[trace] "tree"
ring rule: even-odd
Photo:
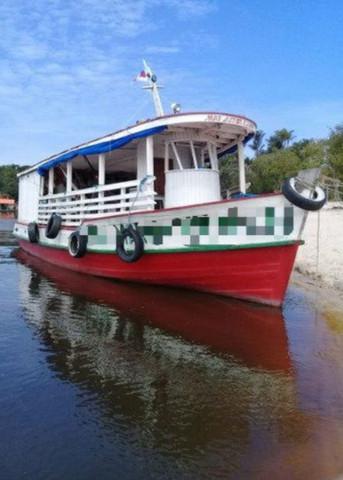
[[[284,128],[280,130],[277,130],[271,135],[267,141],[267,146],[268,146],[267,150],[269,153],[276,150],[280,150],[288,147],[291,141],[295,138],[293,130],[288,130]]]
[[[281,182],[287,177],[295,176],[301,168],[301,162],[297,154],[289,149],[279,150],[264,154],[260,156],[252,162],[248,171],[248,179],[251,183],[251,191],[255,193],[272,192],[280,190]]]
[[[263,153],[264,145],[264,141],[265,133],[261,130],[257,130],[254,137],[251,145],[249,145],[252,150],[253,150],[255,154],[255,158],[262,154]]]
[[[328,162],[335,175],[339,180],[343,181],[343,124],[341,124],[332,129],[327,144],[328,142],[327,154],[328,152]]]
[[[327,141],[323,140],[303,139],[303,140],[293,143],[290,149],[296,153],[300,160],[302,169],[318,167],[323,166],[326,160]]]
[[[29,167],[26,166],[20,166],[15,164],[6,165],[0,166],[0,193],[8,195],[16,200],[18,199],[18,183],[17,174],[21,171]]]
[[[239,185],[239,180],[238,165],[237,156],[234,154],[230,154],[221,159],[220,166],[220,176],[221,190],[223,194],[228,190]]]

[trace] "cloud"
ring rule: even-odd
[[[175,54],[186,48],[195,48],[184,35],[177,41],[165,41],[165,21],[173,19],[177,31],[183,29],[190,16],[195,19],[204,18],[215,7],[211,0],[82,0],[67,3],[63,0],[37,0],[31,3],[20,0],[0,2],[0,70],[0,124],[4,133],[3,150],[7,152],[7,161],[16,161],[25,156],[24,163],[36,161],[38,152],[43,156],[125,125],[126,121],[148,97],[129,81],[141,67],[140,60],[144,54],[157,55]],[[159,77],[168,76],[168,82],[178,84],[177,78],[185,74],[180,70],[170,74],[156,61]],[[28,145],[24,155],[19,155],[23,144]],[[23,141],[15,145],[19,136]]]
[[[208,0],[166,0],[167,4],[171,7],[175,8],[179,16],[183,19],[189,19],[190,16],[204,16],[216,10],[216,3],[212,1]]]
[[[163,46],[159,46],[155,45],[157,46],[148,46],[146,49],[146,53],[151,54],[171,54],[178,53],[180,50],[181,49],[177,46],[169,46],[167,45]]]

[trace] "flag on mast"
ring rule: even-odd
[[[143,64],[144,68],[136,77],[135,80],[138,81],[147,82],[152,79],[153,75],[153,73],[151,69],[147,64],[145,60],[143,60]]]

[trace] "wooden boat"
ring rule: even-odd
[[[283,193],[256,195],[246,193],[244,146],[255,134],[257,124],[243,116],[218,112],[181,113],[175,104],[173,114],[165,115],[162,108],[156,77],[145,63],[142,75],[153,95],[156,117],[73,148],[44,160],[19,174],[19,195],[18,218],[14,231],[24,250],[49,262],[81,273],[137,282],[183,287],[277,306],[282,303],[301,238],[307,211],[321,208],[325,201],[325,192],[298,178],[288,179],[283,186]],[[219,168],[220,157],[237,151],[239,170],[239,195],[221,196]]]

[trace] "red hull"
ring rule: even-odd
[[[281,305],[285,294],[299,244],[244,249],[181,253],[150,253],[143,256],[137,263],[124,263],[116,254],[90,253],[79,259],[72,258],[66,250],[52,248],[30,243],[26,241],[20,241],[20,246],[29,253],[47,261],[52,264],[82,273],[129,281],[172,286],[176,286],[218,294],[277,306]]]

